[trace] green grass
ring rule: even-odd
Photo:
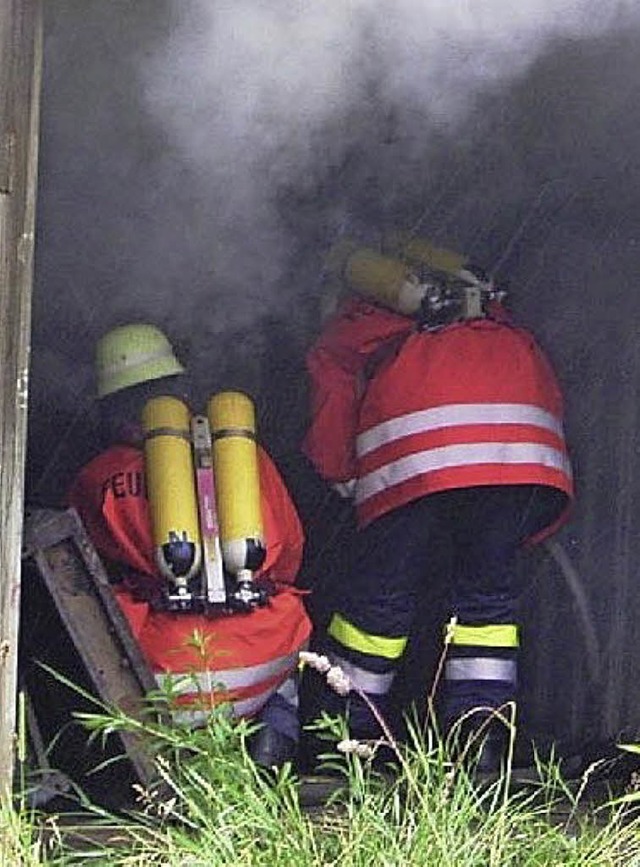
[[[192,867],[262,865],[361,867],[372,865],[432,865],[439,867],[509,867],[640,865],[640,826],[627,803],[585,810],[579,794],[571,793],[562,781],[556,765],[540,770],[543,781],[537,788],[515,793],[504,778],[479,787],[462,767],[451,762],[436,735],[413,733],[408,746],[400,749],[400,770],[393,776],[377,773],[366,759],[333,751],[332,767],[343,775],[329,804],[321,811],[302,808],[298,780],[286,768],[274,781],[255,768],[247,754],[246,741],[250,726],[232,721],[223,708],[217,709],[207,727],[195,731],[152,721],[142,725],[118,711],[85,716],[85,722],[95,737],[106,737],[120,729],[136,729],[154,755],[159,783],[138,793],[134,809],[124,817],[110,817],[96,807],[87,819],[118,830],[108,843],[78,829],[74,832],[54,816],[43,817],[29,810],[24,797],[0,810],[0,866],[89,864],[143,867]],[[341,734],[339,722],[325,721],[323,728],[338,741]]]

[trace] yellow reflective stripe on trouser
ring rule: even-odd
[[[519,647],[518,628],[516,624],[492,624],[480,626],[471,626],[455,624],[452,631],[452,644],[459,646],[472,646],[514,648]]]
[[[401,657],[405,649],[408,639],[407,637],[392,638],[370,634],[363,631],[335,612],[328,627],[328,634],[346,648],[368,655],[381,657],[395,661]]]

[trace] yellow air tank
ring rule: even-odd
[[[418,312],[425,291],[408,265],[398,259],[382,255],[368,248],[360,248],[349,254],[344,267],[344,279],[351,289],[370,299],[404,315],[412,315]]]
[[[427,239],[413,236],[409,233],[396,232],[386,236],[383,245],[386,252],[396,255],[410,263],[424,265],[431,269],[449,274],[456,275],[464,268],[468,258],[460,253],[444,248],[436,246]]]
[[[172,584],[179,595],[188,596],[188,580],[197,573],[201,563],[201,541],[190,430],[190,412],[185,403],[176,397],[164,396],[150,399],[143,408],[142,421],[145,437],[145,468],[156,561],[161,572]]]
[[[243,392],[227,391],[214,395],[208,402],[208,414],[213,442],[213,460],[221,546],[226,569],[243,580],[250,579],[252,573],[260,567],[266,554],[262,523],[255,413],[253,403]]]

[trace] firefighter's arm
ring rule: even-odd
[[[409,334],[413,328],[413,320],[359,299],[352,299],[331,319],[307,356],[307,365],[311,380],[311,425],[304,440],[303,449],[321,476],[330,482],[345,483],[355,476],[354,446],[359,407],[366,385],[366,371],[371,361],[384,346]]]
[[[153,577],[156,573],[154,561],[147,502],[142,485],[142,454],[132,449],[122,453],[114,450],[96,459],[80,471],[69,491],[67,498],[68,504],[76,509],[99,555],[114,571],[122,570],[123,575],[130,571]],[[126,479],[133,479],[139,476],[140,480],[131,491],[127,491]]]
[[[100,556],[107,561],[115,559],[115,549],[108,525],[102,511],[104,496],[104,492],[96,476],[94,461],[78,472],[67,493],[66,504],[77,512],[92,542]]]
[[[278,582],[293,583],[296,579],[302,561],[304,538],[302,526],[295,507],[279,472],[269,455],[259,446],[258,453],[261,496],[261,508],[267,553],[259,574],[271,577]]]
[[[135,638],[138,638],[145,624],[149,608],[147,601],[157,593],[155,587],[151,593],[148,586],[153,579],[146,573],[132,572],[132,567],[112,530],[111,508],[106,505],[106,489],[104,483],[99,483],[103,473],[97,472],[99,464],[93,463],[81,470],[69,489],[66,500],[67,504],[78,512],[86,530],[114,583],[114,593],[126,616]],[[146,592],[141,593],[140,580],[147,585]],[[146,566],[143,560],[138,566]]]

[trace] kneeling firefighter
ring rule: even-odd
[[[342,286],[343,298],[307,356],[311,385],[311,422],[303,448],[317,470],[339,493],[353,497],[358,523],[349,581],[341,587],[325,632],[315,643],[383,713],[393,719],[390,691],[414,625],[419,602],[430,598],[429,571],[443,549],[449,550],[445,582],[451,619],[439,710],[441,730],[484,742],[477,758],[481,770],[497,770],[504,754],[507,728],[498,721],[496,710],[516,707],[519,584],[515,561],[518,547],[551,532],[565,516],[573,494],[572,474],[563,431],[562,396],[550,364],[530,333],[513,324],[504,306],[504,293],[469,269],[464,257],[419,238],[388,238],[382,252],[346,243],[332,253],[332,266]],[[366,703],[352,690],[346,709],[336,694],[324,686],[311,712],[348,710],[351,735],[358,738],[380,737],[380,730]]]
[[[236,716],[253,716],[262,723],[249,748],[256,763],[270,767],[295,759],[299,734],[297,669],[299,651],[306,646],[311,627],[299,592],[293,587],[301,560],[304,540],[300,521],[280,474],[266,452],[256,444],[253,405],[241,392],[223,392],[210,398],[207,415],[192,416],[185,399],[186,373],[165,335],[152,324],[138,323],[114,328],[97,345],[98,398],[106,449],[81,469],[71,487],[68,501],[78,512],[111,576],[115,593],[160,687],[169,679],[178,685],[179,718],[196,725],[206,714],[207,703],[228,702]]]

